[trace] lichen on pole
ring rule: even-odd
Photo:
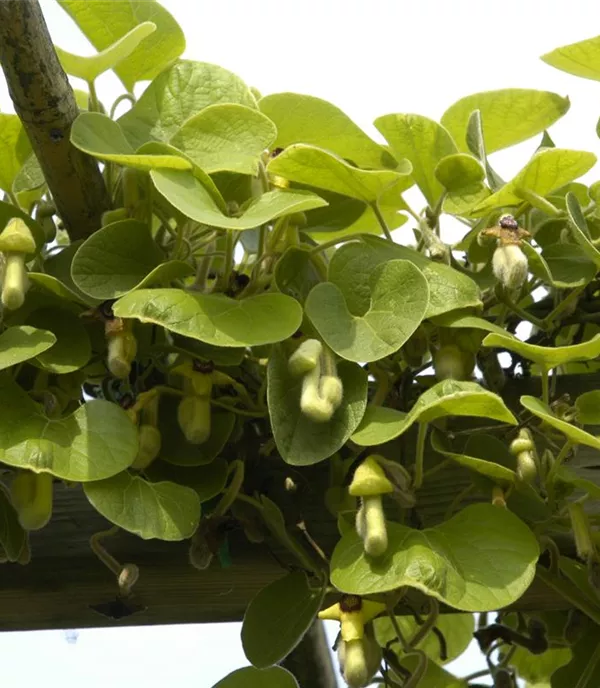
[[[79,112],[74,94],[54,49],[38,0],[8,0],[0,3],[0,61],[16,112],[22,121],[45,177],[59,214],[72,240],[86,237],[99,228],[102,213],[109,208],[108,194],[96,161],[75,148],[70,142],[70,129]]]

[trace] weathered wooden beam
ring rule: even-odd
[[[198,571],[188,564],[186,543],[168,543],[157,541],[145,541],[124,532],[106,542],[107,549],[121,562],[135,562],[140,568],[140,576],[132,602],[144,606],[145,610],[120,620],[112,620],[97,613],[90,607],[115,600],[117,589],[114,577],[90,551],[88,541],[91,534],[109,527],[107,522],[89,506],[80,488],[69,488],[59,484],[55,491],[55,507],[52,522],[43,530],[32,534],[32,561],[29,565],[5,564],[0,566],[0,630],[88,627],[95,626],[163,624],[241,620],[247,604],[262,587],[285,573],[280,563],[282,553],[267,546],[249,544],[239,531],[231,535],[232,566],[223,569],[216,560],[205,572]],[[298,472],[306,479],[300,507],[302,516],[311,535],[326,552],[330,552],[339,538],[335,522],[322,503],[322,496],[329,475],[325,462]],[[457,493],[469,483],[469,473],[454,466],[432,475],[418,495],[418,515],[426,526],[440,522]],[[567,609],[566,601],[537,580],[514,607],[523,610]],[[599,375],[560,379],[557,394],[569,392],[573,395],[600,387]],[[504,395],[512,406],[522,393],[539,393],[537,380],[519,380]],[[577,462],[593,459],[598,452],[581,446]],[[441,458],[428,454],[428,461],[439,462]],[[270,493],[276,502],[278,495]],[[464,504],[477,500],[467,499]]]

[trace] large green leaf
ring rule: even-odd
[[[539,549],[536,538],[526,525],[507,509],[489,504],[474,504],[462,510],[449,520],[433,528],[417,530],[395,523],[388,523],[389,548],[382,558],[373,559],[365,555],[362,537],[352,531],[343,536],[333,552],[331,563],[331,581],[341,592],[364,595],[386,592],[405,586],[414,587],[455,608],[465,611],[497,610],[514,602],[522,596],[533,580]]]
[[[596,688],[600,683],[600,629],[594,624],[572,648],[573,657],[570,662],[556,671],[552,676],[551,684],[552,688]]]
[[[40,308],[27,317],[27,324],[37,328],[48,330],[56,336],[56,342],[53,346],[36,357],[36,365],[52,373],[63,374],[78,370],[87,364],[91,356],[91,345],[88,333],[81,319],[72,312],[61,308]]]
[[[135,476],[125,471],[108,479],[86,483],[84,489],[87,498],[97,511],[114,524],[145,539],[158,539],[172,541],[187,539],[194,533],[198,526],[200,517],[200,501],[196,492],[191,488],[169,482],[148,482],[140,476]]]
[[[488,154],[513,145],[532,137],[546,129],[568,111],[570,104],[569,99],[550,92],[527,89],[505,89],[478,93],[464,97],[448,108],[442,117],[441,122],[454,138],[461,150],[468,151],[466,139],[468,121],[473,111],[480,110],[483,127],[485,147]]]
[[[31,153],[31,145],[20,120],[18,116],[13,114],[0,114],[0,189],[6,192],[12,192],[13,183],[19,171]]]
[[[214,688],[298,688],[298,684],[292,674],[280,667],[273,667],[261,670],[254,667],[247,667],[234,671],[212,687]]]
[[[569,663],[572,658],[572,652],[570,648],[566,647],[551,648],[540,654],[533,654],[523,647],[516,647],[516,651],[511,656],[510,663],[516,670],[520,678],[528,681],[528,685],[533,684],[534,688],[538,685],[550,680],[551,676],[559,669]],[[547,683],[549,687],[554,684]],[[569,688],[573,688],[571,684]]]
[[[566,243],[556,243],[545,246],[540,255],[530,244],[523,242],[522,249],[528,259],[529,269],[535,276],[547,283],[560,289],[573,288],[587,284],[595,277],[597,266],[582,246]]]
[[[188,442],[179,425],[177,418],[177,403],[174,403],[172,398],[167,397],[162,400],[160,406],[159,427],[162,439],[160,458],[164,461],[174,465],[188,467],[199,466],[211,463],[222,451],[233,430],[235,422],[235,414],[229,411],[215,410],[211,411],[211,431],[207,440],[200,445],[194,445]]]
[[[356,314],[349,309],[354,300],[352,296],[355,292],[352,284],[327,282],[319,284],[312,289],[306,301],[305,308],[306,314],[327,344],[344,359],[359,362],[368,362],[378,360],[397,351],[411,336],[424,318],[429,304],[428,283],[419,269],[413,264],[404,260],[392,260],[378,266],[370,277],[368,294],[360,294],[369,298],[369,309],[364,313]]]
[[[421,395],[410,411],[406,413],[385,407],[372,406],[368,408],[360,425],[352,437],[352,441],[361,446],[371,446],[385,443],[401,435],[415,422],[429,422],[445,416],[471,416],[488,418],[516,425],[517,421],[499,396],[485,389],[476,383],[451,380],[446,380],[436,384]]]
[[[557,48],[541,56],[542,60],[551,66],[579,77],[595,80],[600,80],[600,35],[596,37],[584,40]]]
[[[577,420],[584,425],[600,425],[600,390],[592,390],[578,396],[575,402],[575,407],[577,410]]]
[[[483,215],[495,208],[520,204],[523,200],[521,189],[544,197],[552,191],[580,177],[592,168],[596,162],[596,156],[591,152],[553,148],[555,149],[544,149],[535,154],[525,166],[514,178],[498,191],[490,196],[482,203],[475,208],[474,212]]]
[[[167,481],[190,487],[196,491],[201,503],[209,501],[223,491],[227,482],[229,463],[223,458],[216,458],[210,464],[190,467],[176,466],[157,459],[143,471],[145,476],[153,482],[162,482]],[[166,440],[163,435],[163,442]]]
[[[338,368],[338,374],[343,384],[343,402],[327,423],[317,423],[300,412],[300,397],[302,385],[302,378],[292,376],[289,371],[287,358],[282,349],[278,347],[271,354],[268,367],[268,405],[275,442],[282,457],[287,463],[294,465],[310,465],[329,457],[342,447],[357,427],[365,411],[367,399],[367,372],[354,363],[341,362]]]
[[[138,446],[137,431],[125,412],[115,404],[101,400],[90,401],[81,406],[70,416],[58,419],[46,417],[41,408],[7,375],[3,373],[0,377],[0,406],[3,410],[0,420],[0,462],[20,468],[27,468],[37,472],[47,472],[65,480],[82,482],[107,478],[123,470],[132,463],[136,455]]]
[[[517,478],[515,471],[494,461],[492,456],[493,446],[497,441],[503,447],[505,446],[492,436],[485,436],[485,441],[490,444],[490,455],[487,460],[469,454],[469,448],[468,444],[463,453],[453,451],[449,443],[442,433],[434,429],[431,441],[433,449],[447,458],[468,469],[483,475],[497,483],[505,486],[514,484]]]
[[[114,304],[114,314],[120,317],[136,318],[143,322],[149,322],[160,325],[173,332],[217,346],[226,347],[256,346],[281,341],[291,336],[299,328],[302,318],[302,309],[294,299],[283,294],[267,293],[236,301],[223,295],[207,295],[176,289],[141,289],[125,295]]]
[[[426,278],[429,285],[429,304],[426,315],[427,318],[458,309],[481,306],[479,289],[476,283],[468,276],[445,264],[432,261],[412,248],[392,243],[378,237],[370,236],[364,237],[362,245],[354,243],[341,247],[335,254],[336,260],[341,262],[343,258],[347,265],[346,271],[354,271],[354,278],[357,284],[356,291],[360,288],[365,289],[372,272],[381,262],[397,259],[408,260],[418,267]],[[331,281],[337,281],[330,276]],[[359,281],[363,286],[359,287]]]
[[[97,50],[103,51],[120,39],[126,34],[143,22],[152,22],[157,27],[151,39],[141,42],[132,53],[115,67],[115,71],[127,89],[131,92],[136,82],[143,80],[151,80],[160,73],[162,69],[179,56],[185,50],[185,40],[183,32],[169,12],[154,0],[120,0],[117,4],[112,0],[94,0],[93,4],[87,0],[58,0],[59,4],[75,21],[86,36]]]
[[[57,341],[56,337],[51,331],[28,326],[14,326],[6,329],[0,336],[0,370],[13,366],[36,357],[53,346]]]
[[[470,310],[458,310],[442,314],[431,319],[433,323],[439,326],[444,327],[463,329],[477,329],[502,335],[506,333],[504,329],[485,319],[471,314]]]
[[[569,219],[569,227],[575,240],[585,252],[589,259],[593,261],[597,269],[600,268],[600,252],[591,239],[589,229],[580,203],[576,195],[572,192],[568,192],[565,197],[567,215]]]
[[[243,648],[247,658],[254,666],[260,669],[275,665],[285,658],[298,644],[313,622],[321,606],[325,591],[324,587],[318,588],[311,588],[304,573],[299,570],[286,575],[265,587],[254,597],[248,606],[244,617],[241,634]]]
[[[274,274],[275,283],[278,290],[283,293],[291,296],[303,304],[312,288],[320,282],[321,276],[313,260],[314,256],[309,249],[296,246],[289,246],[276,264]]]
[[[176,155],[136,153],[126,138],[119,124],[105,115],[95,112],[84,112],[79,115],[75,121],[71,130],[71,141],[73,145],[86,153],[104,161],[112,162],[144,171],[159,168],[182,170],[191,169],[192,165],[189,161]]]
[[[472,614],[443,614],[438,617],[435,626],[442,634],[445,640],[445,649],[446,658],[442,660],[442,649],[438,635],[430,632],[416,647],[424,652],[430,659],[439,664],[444,664],[455,659],[465,651],[473,638],[474,624],[474,618]],[[383,615],[373,621],[377,641],[383,648],[389,642],[395,640],[396,633],[389,618]],[[412,616],[397,616],[396,620],[405,638],[410,639],[416,634],[420,627]]]
[[[377,118],[374,124],[388,142],[395,156],[399,159],[408,159],[412,165],[412,171],[411,175],[432,208],[445,189],[435,175],[436,165],[445,157],[457,152],[456,145],[445,128],[436,122],[421,115],[405,114],[392,114]]]
[[[227,171],[256,176],[261,156],[265,149],[270,147],[277,134],[277,130],[269,118],[255,109],[237,104],[225,103],[209,106],[187,120],[171,139],[170,144],[183,151],[200,167],[209,174],[222,171]]]
[[[269,173],[301,184],[305,184],[337,193],[372,204],[376,202],[384,192],[392,187],[399,194],[411,186],[410,165],[405,165],[402,171],[382,170],[364,170],[354,167],[339,157],[323,149],[304,144],[294,144],[285,149],[281,154],[270,161],[267,168]]]
[[[168,141],[189,118],[208,106],[221,103],[234,103],[256,108],[256,101],[246,85],[241,79],[224,68],[207,63],[179,60],[155,78],[132,108],[119,119],[122,128],[133,147],[137,148],[149,140]]]
[[[595,436],[574,425],[571,424],[557,417],[553,412],[548,405],[536,397],[525,395],[520,397],[520,402],[526,409],[549,425],[558,430],[566,436],[569,441],[575,444],[583,444],[600,450],[600,437]]]
[[[322,99],[311,96],[286,92],[265,96],[258,103],[260,110],[274,122],[277,128],[276,147],[285,148],[293,144],[302,143],[329,150],[360,167],[369,168],[394,167],[394,160],[384,148],[375,142],[366,134],[344,113],[334,105]]]
[[[512,351],[548,370],[570,362],[591,360],[600,355],[600,334],[595,335],[592,339],[580,344],[554,347],[544,347],[527,343],[507,333],[501,334],[495,332],[487,335],[483,342],[483,346],[502,348]]]
[[[274,190],[263,194],[252,201],[245,207],[241,215],[233,217],[225,215],[218,206],[209,190],[192,172],[162,169],[151,171],[152,181],[159,192],[176,208],[186,216],[200,223],[219,228],[238,230],[253,229],[281,216],[328,205],[325,200],[310,192],[298,190]]]
[[[485,179],[485,171],[482,165],[477,158],[469,154],[462,153],[448,155],[440,160],[436,166],[434,172],[437,179],[447,191],[459,191],[467,187],[471,187]]]
[[[74,282],[81,291],[95,298],[106,300],[117,298],[134,288],[165,259],[163,253],[153,239],[147,224],[131,219],[113,223],[102,228],[90,236],[77,250],[71,266],[71,275]]]
[[[103,73],[113,68],[131,55],[143,40],[156,31],[157,27],[153,22],[143,22],[133,28],[111,45],[95,55],[91,56],[81,56],[73,54],[55,46],[56,52],[65,71],[72,76],[80,78],[88,82],[92,82]]]

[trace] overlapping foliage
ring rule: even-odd
[[[334,606],[323,615],[341,620],[340,649],[348,685],[363,686],[376,674],[382,686],[443,687],[477,685],[453,676],[441,665],[462,652],[473,633],[473,616],[438,617],[439,602],[464,612],[500,611],[499,623],[476,631],[482,648],[517,646],[489,664],[496,686],[516,673],[539,686],[598,685],[597,639],[600,616],[596,514],[587,508],[600,494],[593,461],[578,448],[599,449],[600,393],[592,390],[573,400],[560,395],[562,375],[596,373],[600,354],[600,201],[599,184],[578,182],[597,162],[594,153],[557,147],[546,130],[569,111],[569,99],[534,89],[510,89],[469,95],[448,108],[439,123],[418,114],[387,114],[374,121],[384,143],[373,140],[335,106],[317,98],[291,93],[262,95],[222,67],[180,59],[184,35],[166,10],[152,2],[93,3],[64,0],[60,3],[101,53],[89,59],[58,51],[66,72],[89,81],[89,100],[70,131],[73,145],[100,161],[113,204],[100,229],[85,241],[71,242],[55,212],[46,184],[17,116],[0,114],[1,247],[5,262],[0,347],[0,455],[7,483],[0,492],[0,550],[5,561],[28,562],[28,531],[46,525],[53,507],[45,476],[81,485],[92,506],[114,524],[145,539],[190,540],[190,560],[198,569],[224,564],[227,521],[241,524],[250,542],[274,541],[289,551],[291,570],[261,592],[248,607],[241,638],[251,667],[229,675],[217,686],[294,686],[295,678],[276,665],[297,645],[331,592]],[[298,536],[286,508],[261,490],[261,475],[273,470],[290,496],[302,485],[302,468],[319,462],[330,481],[319,497],[341,534],[333,551],[311,550]],[[509,615],[501,610],[523,597],[536,573],[574,608],[571,613]],[[144,92],[121,117],[98,101],[93,81],[113,68],[129,92],[137,81],[152,79]],[[598,38],[546,54],[547,63],[589,79],[600,75]],[[540,145],[514,178],[504,182],[487,157],[493,152],[539,136]],[[443,515],[422,520],[421,507],[435,476],[444,472],[464,487]],[[426,207],[411,208],[402,194],[416,185]],[[447,226],[463,229],[459,242],[445,243]],[[529,394],[516,399],[513,390],[528,379]],[[414,619],[393,612],[414,605]]]

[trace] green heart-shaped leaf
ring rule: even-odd
[[[228,411],[217,410],[211,412],[211,430],[210,435],[206,441],[200,445],[191,445],[186,439],[177,420],[177,408],[178,402],[174,402],[172,398],[165,398],[160,406],[160,413],[159,428],[161,432],[162,442],[160,458],[164,461],[174,465],[188,467],[209,464],[221,453],[233,430],[235,423],[235,414]]]
[[[591,152],[553,148],[555,149],[544,149],[534,155],[526,165],[512,180],[474,209],[475,214],[483,215],[495,208],[518,205],[524,200],[519,190],[524,189],[544,198],[549,193],[581,176],[591,169],[596,162],[596,156]]]
[[[314,589],[310,587],[305,574],[300,571],[295,571],[273,582],[259,592],[249,604],[244,617],[241,634],[243,649],[248,660],[259,669],[275,665],[287,656],[298,644],[315,619],[322,603],[325,591],[323,587]]]
[[[176,289],[141,289],[125,295],[114,304],[113,311],[118,317],[131,318],[160,325],[175,333],[221,347],[243,347],[274,343],[288,338],[299,328],[302,318],[302,309],[294,299],[283,294],[267,293],[239,300],[220,295],[207,295]]]
[[[577,411],[577,420],[584,425],[600,425],[600,390],[592,390],[578,396],[575,402],[575,406]]]
[[[97,511],[114,524],[145,539],[158,539],[170,541],[176,541],[190,538],[197,528],[200,518],[200,500],[193,489],[170,482],[162,482],[152,483],[124,471],[108,479],[86,483],[84,489],[87,498]]]
[[[298,688],[298,684],[292,674],[280,667],[273,667],[261,670],[254,667],[247,667],[234,671],[212,687],[214,688]]]
[[[343,402],[327,423],[317,423],[300,412],[300,397],[302,385],[302,378],[292,376],[289,371],[287,358],[282,350],[278,347],[271,354],[268,367],[268,406],[275,441],[282,458],[288,463],[294,465],[311,465],[329,457],[342,447],[357,427],[365,411],[367,398],[367,373],[355,363],[341,362],[338,367],[338,374],[343,384]]]
[[[168,481],[189,487],[196,491],[201,503],[208,502],[224,490],[227,481],[229,464],[224,458],[216,458],[209,464],[200,466],[186,467],[172,465],[161,460],[155,461],[148,467],[144,471],[145,476],[153,482],[161,482]]]
[[[4,486],[0,486],[0,550],[6,557],[9,562],[17,562],[27,545],[27,533],[20,524],[17,513],[11,501],[7,490]]]
[[[112,162],[144,171],[159,168],[182,170],[191,169],[192,164],[184,158],[176,155],[136,153],[124,134],[119,124],[105,115],[95,112],[84,112],[79,115],[73,124],[71,131],[71,143],[80,150],[101,160]]]
[[[64,69],[69,74],[88,82],[92,82],[103,73],[111,69],[131,55],[141,42],[158,28],[155,23],[146,21],[139,24],[105,49],[93,56],[81,56],[73,54],[55,46],[55,50]]]
[[[136,455],[138,446],[137,431],[124,411],[109,401],[95,400],[84,404],[68,417],[52,419],[45,416],[40,408],[8,375],[0,375],[0,406],[4,409],[0,421],[0,462],[20,468],[27,468],[36,472],[47,472],[65,480],[82,482],[107,478],[123,470],[132,463]]]
[[[97,299],[105,300],[117,298],[133,289],[143,287],[152,282],[167,281],[193,273],[192,267],[179,261],[161,263],[165,256],[153,239],[146,224],[131,219],[113,223],[102,228],[93,234],[78,248],[71,265],[71,275],[74,282],[81,291]]]
[[[36,365],[50,372],[60,374],[72,372],[86,366],[91,356],[91,344],[88,333],[81,319],[72,312],[59,308],[40,308],[27,317],[27,324],[37,328],[48,330],[56,336],[56,342],[53,346],[36,357]]]
[[[362,538],[355,532],[347,533],[334,549],[331,562],[331,581],[340,591],[351,594],[366,595],[386,592],[405,586],[414,587],[457,609],[468,611],[496,610],[514,602],[522,596],[533,580],[539,549],[536,538],[526,525],[507,509],[489,504],[474,504],[462,510],[449,520],[438,526],[420,531],[395,523],[388,523],[389,546],[386,555],[373,559],[365,555]]]
[[[434,429],[431,439],[432,446],[435,451],[452,460],[464,467],[480,474],[502,485],[511,485],[515,483],[516,479],[516,472],[491,460],[486,460],[464,453],[457,453],[452,451],[448,442],[442,434],[438,431]],[[488,441],[496,439],[492,436],[488,436]],[[467,446],[465,452],[469,451]]]
[[[390,114],[376,119],[374,123],[377,128],[389,143],[392,151],[397,159],[407,159],[412,165],[412,177],[427,200],[432,208],[445,189],[435,176],[436,165],[444,158],[457,152],[456,145],[444,127],[432,120],[420,115],[406,114]]]
[[[491,194],[489,188],[482,183],[477,182],[455,191],[448,191],[444,199],[442,204],[444,212],[453,215],[465,217],[471,217],[471,211],[485,201]]]
[[[274,146],[280,148],[285,148],[293,144],[302,143],[329,150],[341,157],[352,162],[359,167],[366,168],[395,167],[395,162],[392,157],[383,147],[376,143],[355,124],[349,117],[333,104],[316,97],[287,92],[274,94],[263,97],[258,103],[260,110],[274,122],[277,128],[277,136]]]
[[[212,64],[183,60],[179,60],[155,78],[132,108],[119,119],[119,123],[133,147],[137,148],[149,140],[168,141],[191,116],[195,115],[208,106],[221,103],[235,103],[256,109],[256,101],[245,83],[238,77],[224,68]]]
[[[600,80],[600,37],[596,37],[559,47],[541,56],[542,60],[551,66],[568,73],[584,78],[595,80]]]
[[[488,154],[516,144],[542,132],[567,112],[570,106],[569,99],[550,92],[527,89],[506,89],[473,94],[461,99],[448,108],[441,118],[441,122],[448,130],[463,151],[468,150],[466,142],[467,125],[472,111],[479,110],[483,126],[485,146]]]
[[[516,425],[517,421],[499,396],[486,390],[476,383],[451,380],[445,380],[435,385],[422,394],[409,412],[405,413],[387,407],[369,406],[359,427],[351,439],[360,446],[371,446],[385,443],[401,435],[415,422],[429,422],[445,416],[463,416],[484,417]]]
[[[152,181],[159,192],[177,209],[192,220],[215,227],[237,230],[246,230],[260,226],[280,216],[308,210],[326,205],[326,201],[307,191],[293,190],[274,190],[263,194],[248,204],[240,216],[232,217],[226,216],[217,205],[212,195],[206,188],[190,171],[152,170],[151,175]]]
[[[378,266],[372,274],[369,283],[369,308],[364,314],[356,315],[352,313],[346,300],[346,293],[353,293],[352,285],[344,285],[344,292],[337,284],[330,282],[322,283],[313,288],[306,301],[305,312],[327,344],[341,357],[356,362],[368,362],[378,360],[398,350],[410,337],[424,318],[429,302],[428,283],[419,269],[410,262],[403,260],[392,260]]]
[[[569,362],[591,360],[600,355],[600,334],[595,335],[592,339],[577,345],[550,347],[544,347],[527,343],[522,341],[508,333],[503,334],[491,333],[483,340],[483,346],[503,348],[516,353],[548,370]]]
[[[447,191],[457,191],[481,182],[485,179],[485,171],[480,162],[474,156],[464,153],[456,153],[458,154],[449,155],[441,159],[435,168],[435,175],[438,180]]]
[[[292,297],[303,304],[312,288],[320,282],[321,277],[309,249],[293,246],[289,246],[276,264],[274,274],[276,287],[279,291]]]
[[[436,622],[436,627],[445,638],[445,652],[442,652],[439,636],[434,633],[428,634],[416,647],[424,652],[430,659],[439,664],[445,664],[457,658],[465,651],[472,640],[474,628],[474,618],[472,614],[445,614],[439,616]],[[377,641],[383,648],[390,642],[396,640],[396,633],[389,617],[383,616],[374,620],[373,624]],[[421,627],[412,616],[397,616],[396,620],[405,638],[412,638]],[[445,654],[444,660],[441,655]]]
[[[569,441],[575,444],[583,444],[600,450],[600,438],[593,435],[557,417],[552,411],[549,406],[539,399],[531,396],[526,395],[520,397],[520,402],[526,409],[549,425],[558,430],[566,436]]]
[[[185,37],[180,27],[170,13],[157,2],[149,2],[145,0],[122,0],[117,4],[110,2],[95,2],[91,4],[86,0],[58,0],[60,5],[71,17],[98,51],[104,51],[141,23],[150,21],[157,27],[151,39],[140,43],[128,56],[116,65],[114,70],[128,91],[132,91],[136,81],[151,80],[185,50]]]
[[[40,329],[28,326],[14,326],[6,329],[0,336],[0,370],[13,366],[36,357],[53,346],[57,340],[55,335],[48,330]]]
[[[226,103],[209,106],[187,120],[171,139],[170,144],[183,152],[208,174],[223,171],[228,171],[250,175],[257,175],[259,162],[264,151],[270,147],[277,134],[277,129],[268,117],[255,109],[237,104]]]
[[[545,246],[540,255],[530,244],[523,242],[522,249],[527,257],[530,271],[537,277],[547,283],[560,289],[573,288],[587,284],[595,277],[597,266],[582,246],[566,243],[556,243]]]
[[[410,166],[401,172],[389,170],[364,170],[354,167],[337,156],[323,149],[303,144],[295,144],[285,149],[281,154],[269,162],[267,169],[270,174],[282,177],[291,181],[338,193],[371,204],[375,203],[386,190],[393,186],[398,194],[410,187],[412,183],[410,176]]]
[[[12,192],[13,183],[19,171],[31,153],[31,145],[20,120],[18,116],[13,114],[0,114],[0,188],[7,192]]]
[[[411,248],[390,242],[376,237],[368,236],[363,238],[363,244],[346,244],[335,252],[335,259],[346,264],[346,271],[350,272],[350,265],[354,272],[356,285],[355,291],[359,292],[359,284],[367,285],[371,272],[382,262],[394,259],[408,260],[418,267],[426,278],[429,285],[429,304],[426,316],[428,318],[458,309],[481,306],[478,286],[471,278],[447,265],[429,260],[422,254]],[[330,276],[331,281],[337,281]]]

